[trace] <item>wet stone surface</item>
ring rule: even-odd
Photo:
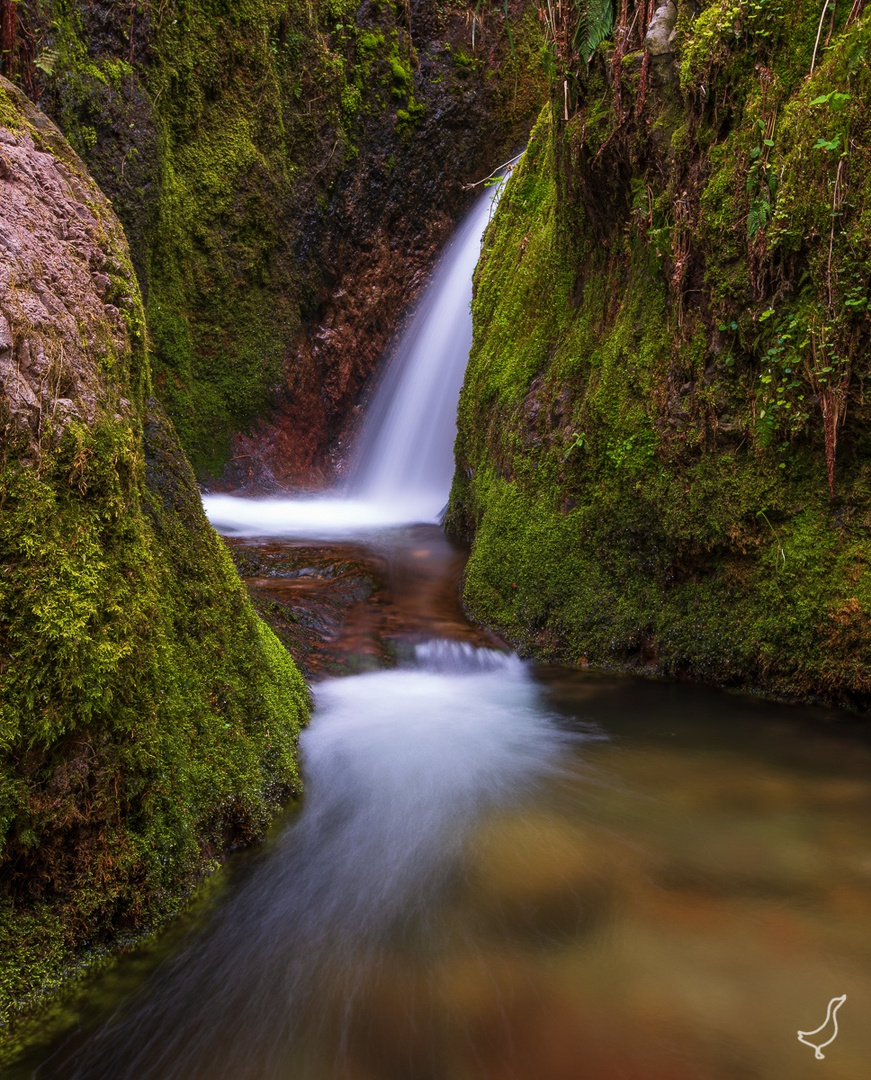
[[[500,647],[503,643],[490,632],[468,625],[459,601],[459,583],[466,554],[463,548],[448,541],[438,526],[421,525],[401,530],[401,535],[367,543],[338,542],[314,545],[305,541],[266,541],[226,538],[235,562],[259,613],[275,631],[308,679],[387,668],[410,656],[413,645],[437,636],[489,647]]]

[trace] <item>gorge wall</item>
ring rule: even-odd
[[[488,232],[473,307],[476,339],[463,393],[449,524],[475,541],[465,580],[465,601],[473,617],[497,628],[530,656],[677,676],[866,708],[871,695],[871,405],[868,401],[871,251],[871,18],[859,0],[852,7],[762,0],[682,0],[657,7],[629,1],[615,7],[564,5],[565,20],[549,24],[552,96]]]
[[[139,0],[123,5],[107,0],[48,0],[18,6],[20,27],[5,67],[58,123],[113,204],[129,236],[153,342],[154,391],[168,411],[200,478],[231,484],[321,481],[331,473],[330,451],[354,418],[351,411],[387,340],[470,194],[463,185],[478,180],[522,144],[543,97],[537,13],[526,4],[369,0]]]
[[[53,124],[10,84],[0,78],[0,759],[0,1033],[7,1035],[16,1016],[50,998],[68,975],[123,939],[134,940],[175,912],[195,883],[229,848],[261,836],[277,809],[297,790],[296,737],[308,711],[307,689],[283,647],[254,613],[227,551],[205,519],[193,473],[161,404],[153,397],[143,306],[123,231],[108,202]]]

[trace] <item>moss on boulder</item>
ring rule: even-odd
[[[147,340],[142,305],[124,234],[111,208],[58,131],[9,84],[0,79],[0,389],[0,943],[0,1024],[6,1025],[53,994],[73,969],[124,939],[134,939],[166,919],[225,850],[261,836],[274,813],[299,787],[295,745],[308,708],[306,687],[283,647],[254,613],[227,550],[205,519],[190,465],[160,404],[151,395]]]

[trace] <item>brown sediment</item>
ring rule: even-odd
[[[228,539],[233,557],[259,613],[271,625],[309,679],[391,666],[418,642],[438,637],[485,647],[500,647],[504,643],[494,635],[467,622],[459,600],[459,584],[468,549],[447,539],[437,525],[418,525],[406,530],[397,546],[343,542],[314,546],[308,541],[269,542]]]

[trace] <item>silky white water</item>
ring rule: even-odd
[[[146,996],[124,1017],[111,1022],[63,1070],[67,1080],[281,1080],[333,1076],[352,1028],[347,1019],[382,971],[381,951],[429,950],[436,908],[452,894],[467,838],[474,825],[529,798],[546,779],[562,775],[561,755],[595,733],[568,732],[543,705],[541,691],[516,656],[457,642],[433,641],[419,645],[407,667],[321,683],[315,690],[316,714],[302,738],[307,793],[303,813],[225,906],[208,930],[155,976]]]
[[[394,354],[370,406],[355,461],[352,490],[367,498],[400,506],[413,502],[426,503],[436,515],[446,502],[452,477],[457,405],[472,341],[471,299],[472,277],[480,252],[481,240],[497,196],[490,190],[483,195],[457,231]]]
[[[220,532],[240,536],[302,536],[332,538],[392,528],[403,524],[436,522],[447,502],[452,476],[457,406],[472,339],[471,303],[472,275],[480,253],[481,240],[498,196],[499,188],[486,190],[465,218],[439,262],[377,386],[352,463],[349,480],[342,490],[311,497],[253,499],[227,495],[205,495],[202,500],[210,521]]]

